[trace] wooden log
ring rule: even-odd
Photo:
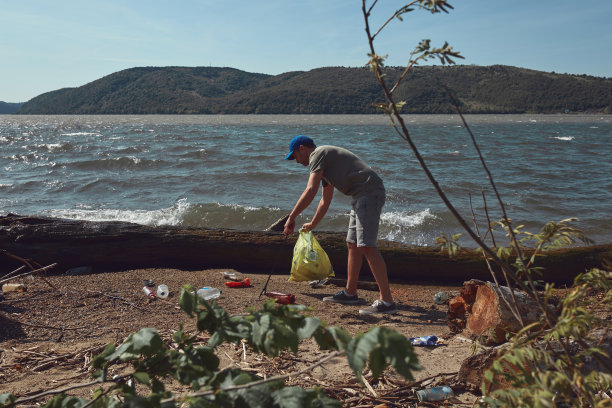
[[[245,231],[205,228],[188,228],[177,226],[152,227],[124,222],[99,222],[10,215],[0,217],[0,248],[23,258],[29,258],[43,265],[57,262],[56,274],[75,267],[90,266],[96,271],[151,267],[165,267],[191,269],[216,268],[232,268],[251,273],[266,273],[289,274],[296,234],[286,237],[281,232],[263,231]],[[468,250],[451,259],[435,247],[414,247],[395,242],[379,240],[378,246],[387,264],[390,278],[396,282],[460,283],[470,278],[488,279],[490,275],[481,257],[476,251]],[[612,255],[612,244],[555,253],[544,270],[544,279],[555,282],[568,283],[587,268],[600,265],[603,257]],[[315,235],[327,253],[338,278],[346,275],[347,253],[345,233],[315,231]],[[7,272],[21,265],[16,261],[3,257],[0,261],[0,273]],[[359,279],[371,281],[372,277],[365,261]]]
[[[502,298],[502,296],[512,305],[514,301],[509,288],[504,286],[498,286],[491,282],[485,282],[477,280],[470,280],[464,284],[458,296],[450,300],[447,315],[447,323],[453,332],[458,332],[466,327],[473,336],[482,336],[487,344],[497,344],[504,343],[508,335],[518,332],[522,327]],[[514,295],[519,313],[525,325],[538,321],[541,314],[540,309],[536,302],[525,293],[515,290]]]

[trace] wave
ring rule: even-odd
[[[189,208],[190,205],[184,200],[179,200],[172,207],[155,210],[138,210],[116,209],[56,209],[44,211],[42,215],[47,215],[53,217],[100,222],[103,221],[118,221],[129,222],[143,225],[156,226],[168,225],[173,226],[181,225],[185,213]]]
[[[434,233],[430,231],[428,225],[436,221],[438,217],[430,212],[430,208],[424,210],[414,213],[400,211],[384,212],[381,215],[381,220],[379,238],[392,241],[400,242],[412,245],[431,245]]]
[[[555,136],[554,139],[565,141],[570,141],[575,139],[575,137],[573,136]]]
[[[71,152],[77,150],[75,146],[69,143],[49,143],[45,144],[37,144],[33,146],[39,149],[44,150],[50,153]],[[80,147],[79,150],[80,152]]]
[[[287,213],[277,207],[258,207],[236,204],[208,203],[191,204],[184,197],[168,208],[151,210],[107,209],[79,208],[75,209],[57,209],[46,211],[42,215],[62,218],[75,219],[100,222],[105,221],[120,221],[152,226],[174,226],[204,228],[218,228],[248,231],[263,231]],[[386,212],[381,215],[381,222],[379,238],[387,240],[396,241],[414,245],[431,245],[434,233],[429,232],[428,224],[438,218],[428,209],[416,213],[398,212]],[[345,232],[348,224],[348,215],[344,213],[328,214],[320,226],[322,231]],[[306,217],[299,222],[306,222]]]
[[[98,132],[74,132],[70,133],[61,133],[61,136],[102,136],[102,134]]]
[[[132,156],[125,156],[127,157],[109,158],[94,160],[77,161],[67,164],[68,167],[71,167],[84,170],[107,170],[130,169],[149,167],[163,163],[163,160],[142,159]]]

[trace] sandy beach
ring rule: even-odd
[[[195,332],[195,320],[188,317],[178,306],[179,291],[185,284],[222,288],[222,293],[218,301],[230,314],[243,314],[249,306],[258,309],[267,298],[259,295],[268,277],[264,274],[248,274],[252,288],[226,288],[222,272],[226,270],[238,272],[232,269],[207,269],[190,271],[174,269],[155,268],[129,270],[72,276],[62,275],[20,279],[27,287],[27,292],[6,292],[0,315],[0,380],[3,392],[10,392],[21,398],[35,395],[44,391],[91,381],[89,360],[108,343],[119,343],[129,334],[145,327],[155,327],[166,340],[182,323],[187,330]],[[359,294],[363,305],[347,306],[322,302],[322,298],[341,289],[333,283],[314,289],[305,282],[288,282],[288,274],[271,275],[268,290],[295,294],[296,302],[311,307],[310,315],[318,317],[329,325],[341,326],[353,334],[381,325],[394,329],[408,337],[434,335],[444,340],[444,344],[433,348],[415,347],[423,370],[415,373],[414,390],[439,385],[452,385],[456,395],[454,402],[472,404],[477,397],[457,383],[455,375],[464,359],[469,356],[472,343],[466,334],[453,335],[445,323],[447,306],[434,304],[433,295],[439,291],[458,292],[459,286],[393,285],[392,290],[400,312],[392,316],[377,317],[360,315],[358,309],[378,298],[378,291],[361,288]],[[373,392],[355,383],[345,358],[337,358],[301,376],[287,380],[288,384],[309,387],[322,386],[329,395],[342,401],[344,406],[356,406],[366,402],[373,405],[402,401],[414,396],[409,383],[388,368],[382,379],[371,383]],[[319,350],[314,341],[305,341],[297,354],[285,352],[279,357],[271,358],[258,355],[240,345],[225,344],[219,347],[217,354],[221,360],[221,368],[234,365],[266,377],[295,372],[323,358],[328,352]],[[170,296],[166,299],[149,299],[142,290],[146,279],[169,286]],[[94,387],[72,390],[73,395],[91,397]],[[171,384],[171,389],[179,395],[188,391]],[[202,333],[202,341],[206,342],[206,333]],[[35,402],[47,401],[49,396]]]

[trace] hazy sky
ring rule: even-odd
[[[269,0],[265,1],[191,0],[164,1],[154,0],[0,0],[0,101],[24,102],[42,93],[66,87],[76,87],[123,69],[142,66],[203,66],[232,67],[251,72],[271,74],[329,66],[362,67],[367,61],[367,46],[360,0]],[[401,21],[397,20],[376,40],[378,54],[389,55],[388,65],[405,65],[414,46],[422,39],[429,38],[436,47],[447,41],[466,58],[458,63],[481,65],[504,64],[544,71],[612,77],[612,0],[525,0],[505,1],[450,0],[455,9],[448,14],[410,13]],[[373,19],[379,23],[406,2],[397,0],[379,0]]]

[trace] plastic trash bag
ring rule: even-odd
[[[334,272],[329,259],[327,255],[314,236],[311,231],[306,231],[300,230],[294,249],[292,264],[289,281],[293,281],[300,282],[304,281],[321,280],[330,276],[334,276]]]

